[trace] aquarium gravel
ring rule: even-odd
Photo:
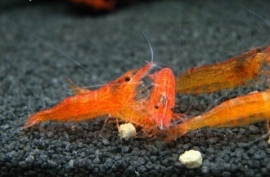
[[[1,36],[0,45],[0,176],[189,176],[240,176],[251,177],[270,176],[270,149],[266,138],[253,142],[267,132],[265,122],[240,128],[224,128],[214,129],[206,128],[191,132],[173,142],[164,143],[161,139],[136,137],[128,140],[120,140],[115,121],[109,121],[104,124],[106,117],[100,118],[93,121],[59,123],[51,121],[35,125],[28,129],[21,131],[20,127],[24,125],[29,115],[46,108],[53,106],[69,95],[70,87],[64,82],[67,77],[80,86],[92,86],[104,84],[116,78],[131,69],[140,67],[151,59],[150,51],[146,40],[141,30],[145,32],[150,41],[154,51],[154,61],[163,66],[169,66],[178,74],[192,67],[223,61],[240,53],[264,43],[269,39],[270,25],[266,22],[246,9],[258,14],[269,22],[270,1],[253,1],[153,1],[146,3],[135,3],[129,6],[119,8],[112,12],[99,14],[81,13],[66,1],[60,1],[22,2],[18,0],[13,1],[3,0],[0,7],[0,32]],[[264,89],[260,86],[253,88],[245,88],[240,90],[224,91],[214,94],[206,94],[198,96],[184,95],[177,95],[177,110],[192,115],[201,113],[227,99],[256,90]],[[188,169],[178,161],[179,156],[188,150],[196,150],[201,152],[203,161],[201,167],[194,169]]]

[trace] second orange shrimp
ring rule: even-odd
[[[210,93],[218,91],[225,89],[229,89],[245,85],[249,85],[256,80],[258,76],[265,73],[269,76],[269,72],[263,69],[265,63],[269,68],[270,64],[270,47],[265,48],[261,47],[249,51],[245,53],[232,58],[224,62],[221,62],[216,64],[203,66],[192,68],[176,77],[176,93],[188,93],[193,94]]]
[[[169,141],[174,140],[183,135],[193,130],[196,130],[200,128],[209,127],[231,127],[244,126],[259,122],[266,120],[269,121],[270,119],[270,89],[265,91],[259,92],[253,92],[249,94],[225,101],[211,110],[200,115],[193,117],[174,127],[169,130],[166,140]]]

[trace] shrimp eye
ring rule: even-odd
[[[261,48],[257,48],[256,51],[257,53],[261,53],[262,51],[262,49]]]
[[[160,107],[157,105],[155,105],[154,108],[157,109]]]
[[[125,77],[125,81],[127,82],[130,81],[130,77]]]

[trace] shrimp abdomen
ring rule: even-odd
[[[38,123],[50,120],[61,121],[82,121],[86,119],[91,119],[109,114],[109,109],[108,111],[105,107],[106,105],[106,101],[99,101],[98,97],[97,92],[92,92],[90,91],[89,93],[68,97],[61,102],[55,106],[49,109],[44,110],[31,115],[26,124],[21,128],[23,129],[27,128],[37,123]]]
[[[248,52],[220,63],[193,68],[183,73],[178,77],[176,79],[176,93],[188,93],[193,94],[210,93],[224,89],[229,89],[243,85],[247,84],[255,78],[260,74],[261,70],[260,70],[263,64],[263,55],[261,55],[260,50],[255,49]]]

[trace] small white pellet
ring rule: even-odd
[[[119,130],[119,134],[120,138],[124,138],[125,140],[129,140],[128,139],[136,136],[136,129],[133,124],[129,123],[125,124],[121,124]]]
[[[202,162],[202,157],[200,152],[198,151],[192,150],[188,150],[190,151],[187,151],[179,157],[180,162],[188,168],[192,169],[193,168],[197,168],[201,166]]]

